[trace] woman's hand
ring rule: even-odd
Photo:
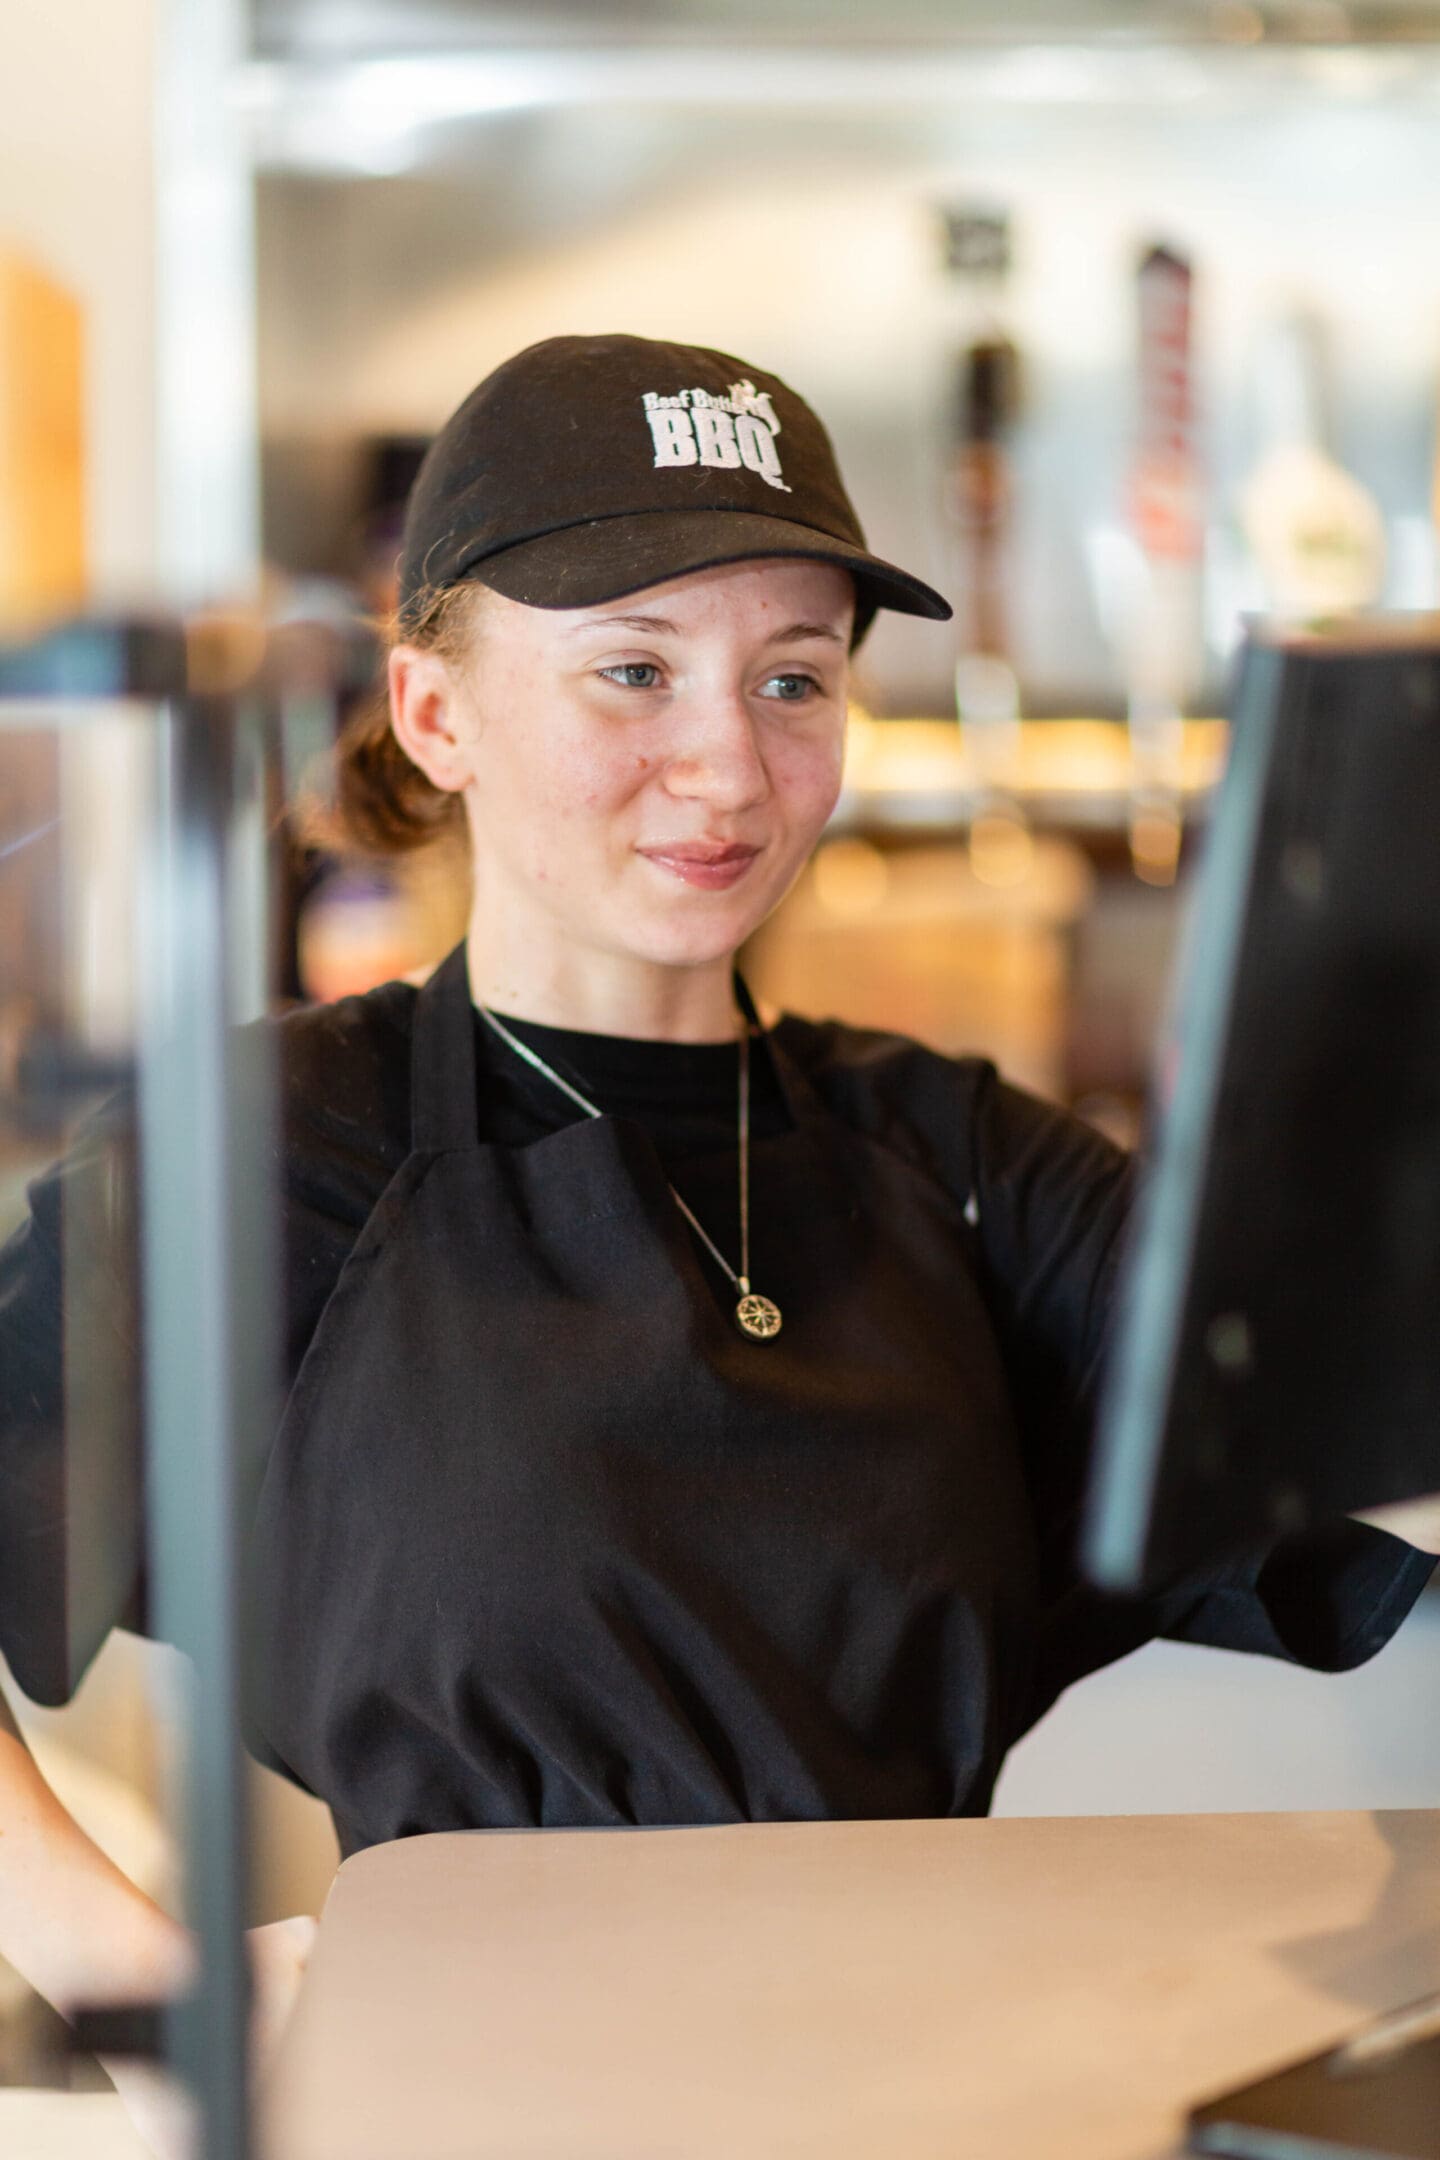
[[[249,2032],[250,2083],[252,2094],[261,2081],[295,2004],[319,1924],[312,1916],[298,1915],[246,1931],[252,1990]],[[101,2057],[132,2124],[158,2160],[192,2160],[197,2147],[195,2108],[188,2092],[159,2065],[133,2057]]]
[[[311,1915],[298,1915],[247,1931],[252,1983],[250,2034],[252,2084],[263,2075],[292,2012],[318,1931],[318,1921]]]
[[[1440,1494],[1432,1494],[1408,1502],[1391,1504],[1374,1509],[1354,1512],[1354,1519],[1379,1527],[1424,1552],[1440,1556]]]

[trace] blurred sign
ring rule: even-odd
[[[83,438],[83,332],[80,305],[39,267],[16,253],[0,250],[0,623],[25,624],[70,611],[84,596],[86,576]]]

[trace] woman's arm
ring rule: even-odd
[[[66,2016],[84,2002],[150,2001],[181,1992],[194,1970],[190,1932],[150,1899],[99,1849],[62,1806],[40,1772],[0,1688],[0,1952],[40,1995]]]
[[[77,1825],[45,1782],[0,1688],[0,1953],[66,2018],[81,2006],[156,2002],[184,1993],[196,1976],[196,1948],[194,1936],[137,1888]],[[249,1930],[246,1938],[251,1980],[250,2055],[253,2075],[263,2069],[290,2015],[318,1928],[313,1916],[296,1916]],[[160,2160],[182,2160],[193,2148],[188,2104],[182,2092],[148,2060],[100,2057],[135,2128]]]
[[[1440,1556],[1440,1492],[1407,1502],[1392,1504],[1373,1509],[1354,1512],[1354,1519],[1380,1528],[1425,1553]]]

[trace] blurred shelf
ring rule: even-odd
[[[985,795],[1003,791],[1037,825],[1078,834],[1123,834],[1129,817],[1132,766],[1128,730],[1122,721],[1087,718],[1028,720],[1017,723],[1015,756],[1001,764],[988,759],[984,787],[962,726],[954,721],[926,718],[883,720],[855,713],[851,720],[842,793],[832,823],[840,831],[952,830],[965,827]],[[1183,721],[1178,773],[1181,805],[1189,819],[1202,815],[1223,769],[1229,732],[1225,720],[1204,718]]]

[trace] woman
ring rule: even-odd
[[[1006,1750],[1071,1680],[1161,1632],[1340,1667],[1378,1649],[1424,1586],[1430,1557],[1353,1522],[1227,1560],[1142,1605],[1096,1598],[1075,1577],[1072,1533],[1129,1171],[1100,1136],[1000,1082],[991,1066],[834,1023],[759,1019],[733,956],[789,888],[826,823],[839,789],[848,656],[879,605],[941,619],[941,597],[867,551],[819,422],[783,383],[718,352],[610,337],[548,340],[501,367],[458,409],[427,458],[407,518],[389,719],[350,738],[341,778],[352,821],[370,844],[409,845],[463,814],[476,875],[468,938],[420,989],[401,983],[278,1024],[285,1086],[288,1406],[269,1456],[250,1549],[255,1654],[246,1723],[252,1749],[330,1804],[344,1849],[430,1829],[981,1813]],[[40,1186],[31,1231],[8,1254],[11,1341],[53,1240],[54,1185]],[[47,1677],[42,1633],[11,1605],[7,1643],[23,1686]]]

